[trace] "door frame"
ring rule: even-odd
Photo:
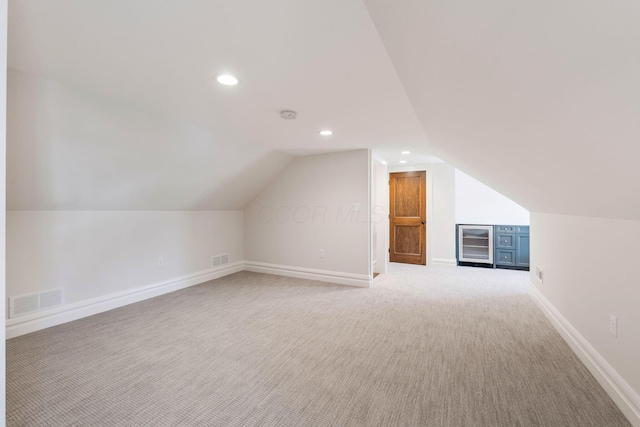
[[[372,182],[371,195],[371,200],[372,204],[371,209],[371,234],[372,238],[371,257],[372,273],[386,274],[388,270],[389,227],[389,222],[388,218],[389,188],[388,184],[389,174],[386,160],[374,151],[372,155],[372,169],[371,178]]]

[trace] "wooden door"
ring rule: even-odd
[[[426,175],[425,171],[414,172],[390,173],[390,256],[390,262],[395,262],[426,265]]]

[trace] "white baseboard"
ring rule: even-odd
[[[433,258],[431,260],[431,265],[435,266],[437,265],[444,266],[442,265],[451,266],[456,266],[457,264],[457,260],[455,259],[434,258]]]
[[[192,286],[244,270],[243,262],[236,262],[196,273],[180,277],[167,281],[137,288],[87,300],[7,320],[6,325],[6,339],[8,339],[96,314],[144,300]]]
[[[6,320],[6,339],[12,338],[93,315],[189,287],[244,270],[341,284],[362,287],[370,287],[373,280],[366,275],[361,275],[303,268],[253,262],[236,262],[211,269],[188,275],[183,276],[167,281],[99,297]]]
[[[634,427],[640,427],[640,396],[572,325],[568,321],[532,283],[530,283],[530,295],[534,301],[572,349],[612,399]]]
[[[366,275],[338,272],[297,267],[272,264],[259,262],[245,261],[245,270],[255,272],[285,276],[340,284],[361,287],[372,287],[372,278]]]

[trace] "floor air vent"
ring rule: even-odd
[[[63,288],[58,288],[37,293],[9,298],[9,317],[13,318],[54,307],[59,306],[64,304],[64,295]]]

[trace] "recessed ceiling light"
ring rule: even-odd
[[[410,151],[406,150],[408,151],[402,151],[401,154],[406,155],[404,154],[409,154],[412,152]]]
[[[330,130],[323,130],[319,132],[320,135],[325,136],[329,136],[333,134],[334,133]]]
[[[402,160],[398,162],[401,164],[404,164],[408,162],[406,160]]]
[[[231,86],[238,84],[238,79],[232,75],[224,74],[222,75],[217,76],[216,80],[221,84]]]

